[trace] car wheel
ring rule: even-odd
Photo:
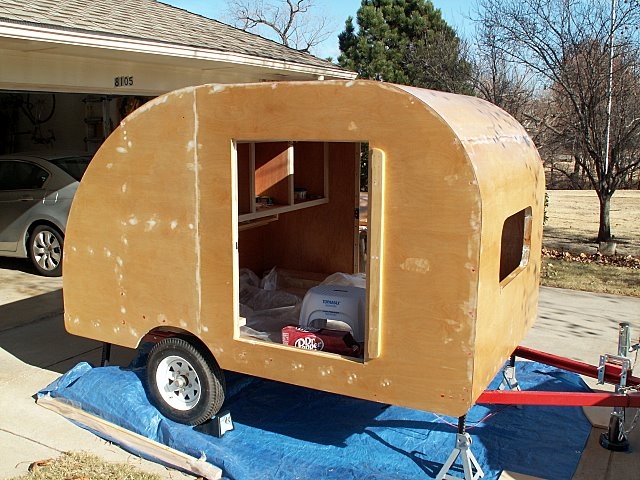
[[[220,410],[224,401],[225,391],[224,374],[210,352],[201,350],[182,338],[172,337],[161,341],[153,347],[149,354],[147,365],[147,381],[149,394],[154,404],[163,415],[172,420],[189,425],[198,425],[208,420]]]
[[[39,274],[49,277],[57,277],[62,275],[62,266],[63,248],[64,242],[62,234],[52,227],[46,225],[42,225],[35,228],[29,238],[29,243],[28,247],[29,253],[29,258]]]

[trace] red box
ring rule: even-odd
[[[319,350],[349,356],[360,356],[362,350],[361,346],[353,337],[350,332],[337,330],[325,329],[316,330],[295,326],[287,326],[282,329],[282,343],[288,345],[303,349],[314,350]]]

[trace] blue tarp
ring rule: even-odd
[[[144,367],[93,367],[86,363],[81,363],[37,394],[64,399],[87,412],[197,458],[206,456],[207,461],[221,468],[226,479],[327,479],[354,480],[435,478],[454,447],[457,419],[405,408],[380,404],[227,372],[227,398],[224,408],[231,412],[235,428],[219,439],[164,418],[150,403],[144,390]],[[467,416],[468,431],[473,439],[472,450],[488,479],[495,479],[505,470],[550,479],[571,479],[592,428],[579,407],[507,406],[487,406],[475,405]],[[523,389],[547,391],[590,391],[579,376],[534,362],[517,362],[517,379]],[[496,389],[501,379],[497,376],[489,388]]]

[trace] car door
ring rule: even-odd
[[[0,161],[0,251],[9,252],[15,252],[20,241],[22,241],[24,232],[31,220],[29,213],[31,209],[45,198],[46,193],[42,188],[49,175],[47,171],[35,163],[21,160],[4,160]]]

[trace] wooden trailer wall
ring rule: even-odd
[[[515,120],[494,106],[475,98],[379,83],[333,81],[222,86],[208,85],[176,91],[152,101],[126,119],[101,148],[86,173],[74,201],[67,231],[64,270],[65,324],[71,333],[134,348],[146,333],[158,328],[188,332],[205,342],[223,368],[328,391],[453,415],[464,414],[528,331],[536,316],[544,197],[544,178],[540,158],[525,131]],[[326,273],[354,268],[354,210],[342,208],[357,200],[357,144],[367,141],[372,150],[367,290],[369,298],[364,360],[239,338],[238,269],[243,264],[259,267],[277,266]],[[238,228],[238,211],[246,207],[238,197],[238,157],[243,142],[327,142],[329,152],[328,201],[309,208],[293,210],[264,225],[246,229]],[[325,251],[304,248],[311,243],[322,245]]]

